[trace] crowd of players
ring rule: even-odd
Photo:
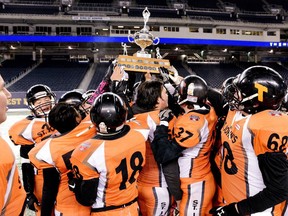
[[[89,215],[158,216],[171,215],[190,216],[215,215],[219,216],[256,215],[287,216],[288,182],[288,130],[286,126],[288,121],[287,110],[287,85],[279,74],[273,69],[263,66],[249,67],[237,76],[225,80],[220,90],[209,87],[204,79],[196,75],[181,77],[174,67],[159,69],[159,74],[143,74],[142,79],[129,90],[129,75],[114,61],[109,67],[105,76],[97,89],[83,93],[78,90],[67,91],[56,102],[56,96],[48,86],[41,84],[34,85],[27,92],[27,100],[31,115],[13,124],[9,131],[10,140],[16,145],[20,145],[22,179],[20,180],[12,151],[1,138],[0,163],[0,215],[7,216],[24,215],[26,208],[33,210],[38,216],[82,216]],[[7,102],[11,95],[0,78],[0,123],[6,120]]]

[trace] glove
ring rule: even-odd
[[[114,60],[109,66],[107,70],[105,75],[104,76],[103,81],[110,82],[110,79],[113,73],[114,69],[114,68],[117,64],[117,60]]]
[[[28,193],[26,196],[26,204],[29,209],[33,211],[37,211],[35,208],[34,203],[36,203],[36,205],[40,206],[40,203],[36,197],[33,193]]]
[[[169,122],[173,119],[174,115],[173,116],[172,110],[168,109],[163,109],[165,110],[161,110],[159,114],[160,121],[160,125],[163,125],[168,126]]]
[[[163,83],[169,83],[169,71],[164,67],[159,67],[159,72],[163,79]]]
[[[73,178],[72,178],[68,180],[68,184],[69,188],[70,191],[75,192],[78,181],[77,183],[77,179]]]
[[[184,77],[179,76],[178,71],[174,68],[176,67],[171,66],[169,69],[170,72],[171,70],[172,74],[169,73],[169,78],[176,84],[174,85],[179,85],[181,81],[183,78]]]
[[[239,216],[241,215],[237,212],[236,207],[236,203],[232,203],[226,206],[222,206],[213,208],[208,212],[214,216]]]

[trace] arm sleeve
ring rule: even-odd
[[[105,92],[109,91],[109,82],[110,81],[102,80],[99,85],[96,89],[92,96],[88,99],[88,103],[93,104],[94,101],[97,97]]]
[[[85,206],[92,206],[96,199],[97,194],[97,190],[99,181],[99,178],[92,178],[94,179],[84,180],[79,180],[79,179],[75,182],[76,184],[75,190],[74,191],[76,198],[77,201],[81,204]]]
[[[266,188],[260,192],[253,196],[241,201],[237,204],[240,215],[247,215],[258,212],[261,212],[268,208],[272,207],[288,199],[288,164],[287,157],[285,153],[273,152],[267,152],[258,156],[259,165],[263,178]]]
[[[43,169],[43,184],[42,195],[41,212],[41,216],[51,216],[51,215],[53,211],[56,198],[58,192],[58,188],[60,180],[60,177],[58,171],[56,170],[57,169],[53,167],[51,168],[47,168]]]
[[[20,150],[20,155],[22,158],[29,159],[28,154],[30,151],[35,145],[21,145]]]
[[[131,107],[129,103],[129,100],[127,94],[127,88],[128,82],[126,81],[119,81],[121,82],[115,81],[113,81],[111,82],[110,91],[116,94],[122,98],[125,103],[128,110],[128,114],[127,119],[129,119],[133,118],[134,115]]]
[[[158,125],[154,133],[154,138],[152,142],[151,143],[151,148],[153,152],[155,160],[160,164],[163,164],[168,162],[179,157],[185,148],[181,146],[174,140],[169,140],[168,137],[168,127],[163,125]]]
[[[226,116],[228,111],[229,106],[224,107],[225,102],[224,99],[223,95],[219,92],[213,88],[209,87],[208,92],[208,100],[214,108],[216,113],[218,117],[222,116]]]
[[[179,168],[178,161],[179,160],[175,159],[162,165],[163,174],[164,174],[166,182],[167,182],[168,188],[170,192],[174,197],[176,201],[177,201],[181,200],[182,196],[182,191],[180,185],[180,173]]]
[[[22,175],[24,188],[27,194],[28,193],[33,193],[34,191],[35,180],[34,179],[34,168],[32,164],[28,163],[22,163],[21,167],[22,171]]]

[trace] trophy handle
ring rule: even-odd
[[[159,44],[160,40],[158,37],[155,37],[153,40],[153,46],[154,45],[155,45]],[[156,42],[154,42],[155,41],[156,39]]]
[[[134,37],[134,35],[130,34],[128,36],[128,40],[130,43],[134,43],[135,42]],[[131,39],[132,39],[132,40],[131,41]]]

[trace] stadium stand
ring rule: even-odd
[[[251,3],[251,0],[240,0],[242,1],[236,0],[226,0],[223,2],[228,2],[233,4],[237,6],[240,10],[245,11],[263,12],[265,12],[263,5],[264,5],[263,2],[258,0],[259,1],[253,1],[253,3]]]
[[[54,15],[59,13],[59,6],[46,5],[45,7],[38,5],[8,5],[4,7],[6,8],[0,10],[0,13],[5,13],[24,14],[41,14]]]
[[[9,87],[8,90],[12,92],[26,91],[31,86],[39,83],[48,85],[52,89],[55,91],[65,91],[77,88],[81,81],[84,77],[87,70],[88,70],[89,64],[82,64],[75,62],[70,62],[62,60],[61,62],[60,60],[48,61],[50,60],[42,62],[38,67]]]
[[[1,64],[0,68],[0,72],[3,77],[5,82],[8,83],[15,79],[20,75],[30,68],[34,63],[35,65],[35,61],[32,60],[28,57],[23,57],[19,58],[19,56],[17,59],[9,60],[4,60]]]
[[[105,75],[107,70],[110,63],[98,63],[96,67],[95,72],[89,84],[87,89],[95,89],[97,88],[99,84],[102,80]]]
[[[158,32],[171,21],[177,21],[171,26],[177,26],[177,22],[190,20],[191,24],[186,25],[191,29],[183,33],[187,35],[191,33],[204,31],[202,28],[207,26],[207,39],[211,33],[215,33],[214,27],[210,27],[209,22],[216,26],[219,20],[219,32],[216,39],[222,40],[229,33],[231,37],[245,35],[261,35],[266,36],[262,28],[258,31],[256,23],[267,25],[279,25],[285,23],[287,18],[287,4],[281,0],[261,0],[257,1],[243,0],[159,0],[160,1],[146,0],[122,1],[128,4],[127,14],[121,14],[119,9],[120,5],[119,1],[107,0],[76,0],[65,14],[66,15],[77,16],[85,18],[105,19],[109,20],[113,16],[118,17],[122,16],[127,18],[126,23],[132,22],[135,17],[141,18],[144,7],[148,7],[151,14],[151,19],[156,18],[157,21],[148,23],[149,26],[159,28]],[[44,58],[44,62],[40,64],[37,68],[9,87],[9,91],[26,91],[28,86],[40,81],[49,85],[57,90],[69,90],[77,87],[85,75],[89,65],[80,65],[77,63],[67,62],[63,63],[51,62]],[[63,2],[59,0],[45,0],[41,1],[21,0],[11,0],[9,1],[3,1],[0,11],[1,15],[10,14],[16,14],[47,15],[59,15],[69,20],[72,17],[64,16],[59,7]],[[247,60],[239,59],[233,63],[205,64],[189,64],[189,69],[204,77],[212,86],[219,87],[219,83],[228,76],[236,74],[245,68],[256,63],[246,62]],[[81,27],[68,27],[72,30],[64,34],[74,35],[72,34],[95,36],[107,25],[99,26],[99,29],[93,29],[98,21],[90,20],[75,21],[75,24],[84,24],[86,31],[82,31]],[[2,62],[2,73],[5,81],[9,81],[20,73],[32,63],[28,61],[18,63],[15,59],[15,65],[21,65],[21,67],[13,69],[13,63],[8,60]],[[100,63],[96,61],[97,66],[93,77],[87,89],[96,88],[106,72],[108,65],[104,63]],[[37,31],[32,34],[53,35],[62,35],[63,31],[67,29],[67,25],[62,25],[65,27],[49,27],[49,30],[45,29],[41,32]],[[248,28],[243,30],[231,29],[233,25],[232,23],[224,34],[220,31],[224,22],[239,23],[245,28],[245,24],[250,24],[249,27],[253,25],[254,32]],[[1,34],[31,34],[30,32],[20,31],[15,23],[13,26],[0,26],[0,30]],[[284,61],[280,64],[272,62],[266,62],[264,63],[278,69],[286,78],[287,71]],[[182,65],[183,62],[173,63],[180,75],[185,76],[192,73]],[[118,28],[116,32],[117,25],[114,21],[113,26],[109,26],[113,33],[125,37]],[[164,32],[170,39],[177,31],[181,32],[181,27],[173,32],[168,31]],[[35,28],[37,24],[29,23],[28,31]],[[175,4],[184,5],[182,10],[176,10]],[[283,31],[280,36],[282,38],[288,38]],[[22,27],[23,22],[27,24],[27,20],[23,20],[19,21]],[[272,10],[274,8],[279,9],[279,14]],[[279,33],[274,31],[268,33],[277,35]],[[255,57],[257,64],[263,63]],[[125,30],[126,32],[133,31],[137,31],[134,29]],[[85,26],[94,23],[92,28]],[[136,75],[135,81],[139,79],[139,75]],[[110,34],[102,31],[103,35]],[[247,50],[253,48],[247,46]],[[225,57],[226,61],[231,57]],[[108,26],[110,21],[106,21]],[[229,32],[233,31],[233,35]],[[50,80],[51,76],[53,81]]]
[[[212,9],[219,9],[219,4],[221,4],[217,1],[213,0],[204,0],[206,1],[198,0],[189,0],[188,3],[189,6],[193,9],[203,9],[207,10]]]
[[[195,63],[193,64],[189,64],[189,66],[192,70],[194,72],[198,75],[202,77],[210,86],[216,88],[220,88],[224,80],[232,76],[235,76],[243,71],[243,70],[236,65],[232,63],[227,63],[211,64],[199,63]]]

